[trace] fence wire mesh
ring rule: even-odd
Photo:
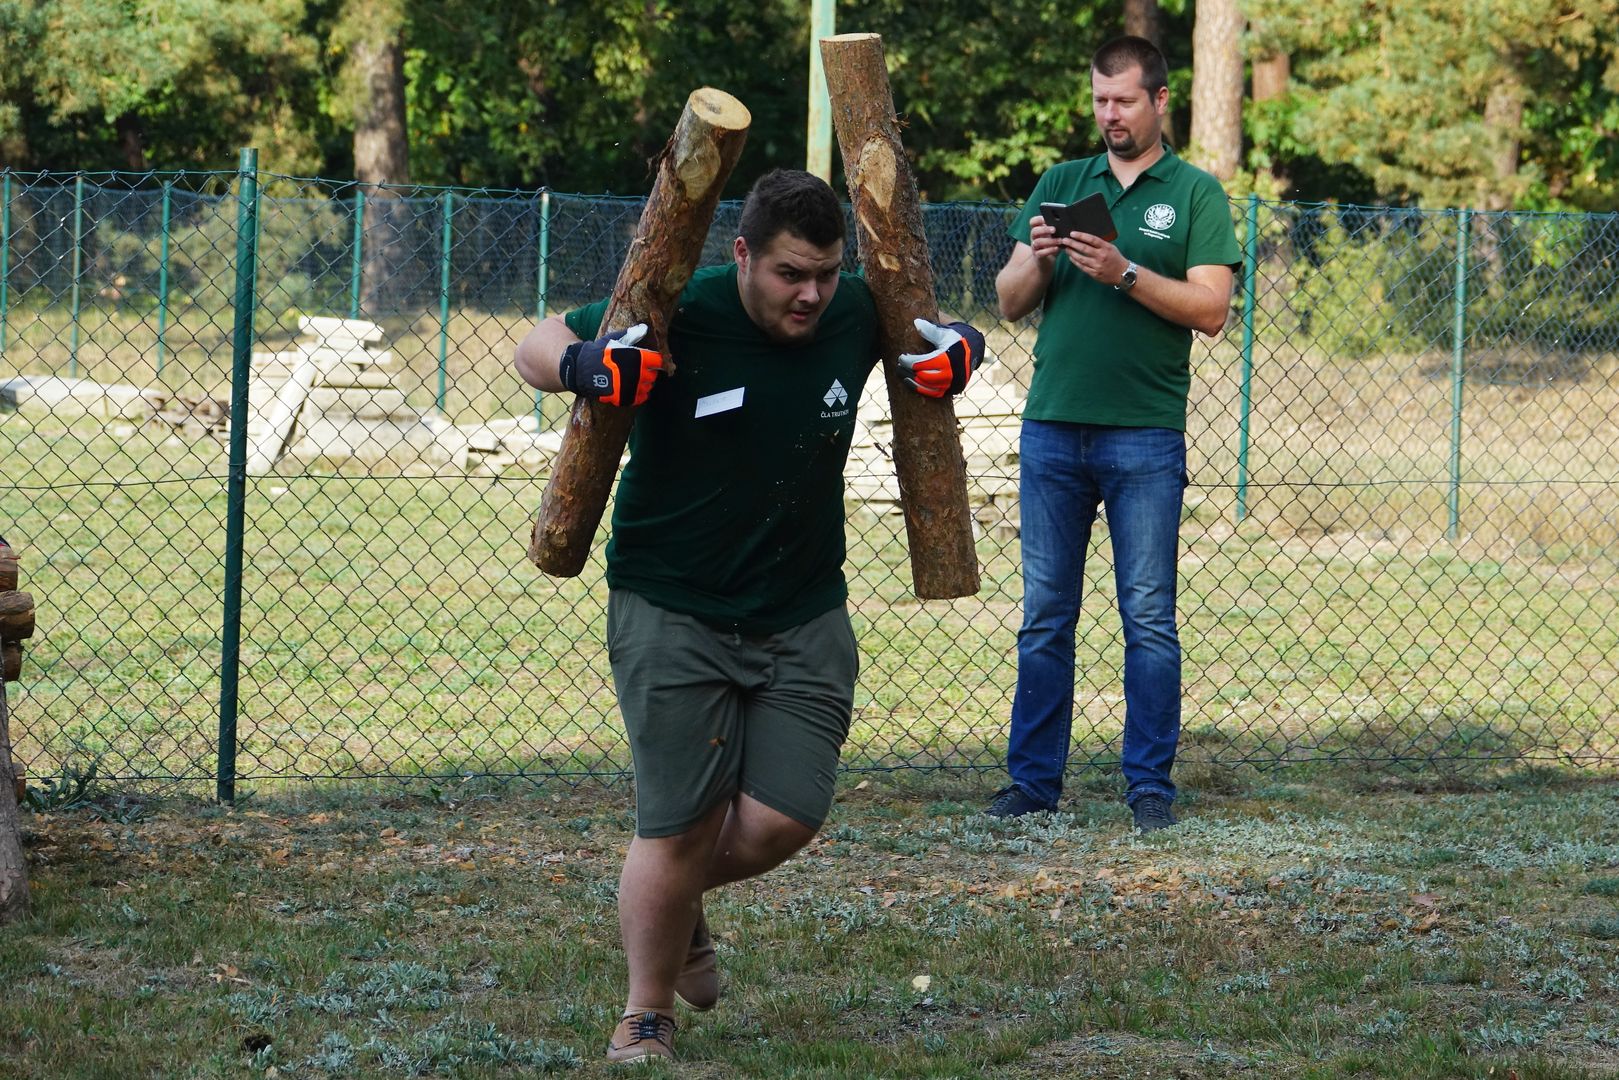
[[[12,713],[16,756],[38,777],[91,761],[123,783],[215,780],[223,719],[236,728],[235,769],[241,780],[489,775],[561,778],[619,775],[628,767],[602,643],[605,595],[599,549],[579,579],[546,579],[523,555],[568,402],[528,390],[510,369],[514,345],[533,322],[610,292],[642,209],[639,199],[436,189],[369,190],[318,180],[259,174],[248,219],[239,174],[94,175],[5,173],[0,229],[1,520],[40,612]],[[1614,760],[1619,526],[1619,217],[1477,213],[1247,202],[1232,207],[1247,254],[1226,334],[1194,345],[1180,608],[1186,679],[1182,761],[1272,764],[1318,756],[1403,765],[1520,759]],[[974,598],[921,604],[912,597],[880,379],[869,386],[848,474],[850,600],[864,656],[847,767],[1001,765],[1020,611],[1016,437],[1036,325],[997,318],[993,278],[1010,252],[1011,205],[924,206],[941,308],[985,329],[997,360],[958,403],[985,586]],[[1080,627],[1074,764],[1115,762],[1122,724],[1121,651],[1105,523],[1099,522]],[[253,337],[246,385],[234,379],[239,220],[254,222]],[[243,509],[240,594],[225,573],[232,485]],[[246,396],[246,461],[233,474],[228,441],[233,392]],[[704,261],[726,260],[739,206],[721,205]],[[225,669],[236,678],[237,707],[221,717]]]

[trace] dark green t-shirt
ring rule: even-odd
[[[735,265],[699,269],[683,293],[668,336],[676,374],[660,379],[636,419],[629,442],[630,458],[619,481],[607,554],[609,585],[636,592],[654,604],[724,629],[761,635],[794,627],[838,606],[846,600],[843,473],[854,432],[858,401],[868,375],[878,359],[876,309],[865,280],[845,273],[811,341],[787,346],[769,339],[742,308]],[[604,300],[566,315],[568,327],[584,340],[596,337],[607,305]]]
[[[1184,431],[1190,380],[1191,330],[1165,320],[1123,293],[1095,281],[1059,254],[1046,296],[1034,353],[1035,365],[1024,418],[1131,427],[1161,427]],[[1103,192],[1119,235],[1114,242],[1125,258],[1165,276],[1185,281],[1187,268],[1202,265],[1240,265],[1241,256],[1227,199],[1217,179],[1177,158],[1166,146],[1166,153],[1125,191],[1108,167],[1107,155],[1061,163],[1042,175],[1023,211],[1007,230],[1014,239],[1029,243],[1029,223],[1042,202],[1071,203],[1094,192]]]

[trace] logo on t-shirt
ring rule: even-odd
[[[849,411],[849,394],[839,380],[835,378],[822,400],[828,409],[821,412],[821,418],[836,418],[848,415]]]

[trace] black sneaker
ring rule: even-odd
[[[1137,799],[1131,807],[1136,829],[1143,834],[1149,833],[1174,826],[1179,822],[1174,815],[1169,801],[1160,795],[1148,794]]]
[[[997,792],[985,811],[987,816],[999,818],[1019,818],[1032,813],[1053,811],[1054,807],[1039,803],[1014,783]]]

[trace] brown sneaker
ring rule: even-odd
[[[611,1038],[606,1054],[608,1061],[616,1063],[629,1063],[642,1062],[655,1057],[674,1059],[673,1040],[676,1024],[672,1017],[653,1011],[630,1013],[622,1017]]]
[[[694,930],[690,947],[683,967],[676,979],[674,988],[677,1000],[696,1011],[712,1010],[719,998],[720,990],[714,946],[706,925],[706,918],[701,913]]]

